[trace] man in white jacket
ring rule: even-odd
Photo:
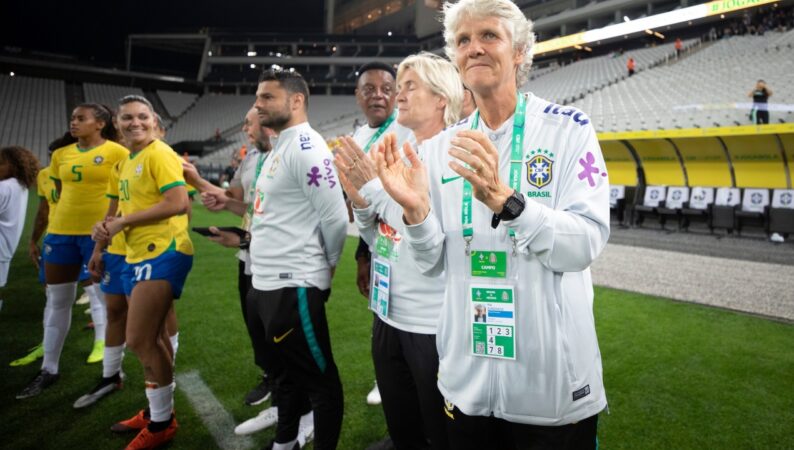
[[[445,270],[447,287],[437,338],[440,361],[438,386],[446,401],[450,446],[457,449],[500,448],[595,449],[597,414],[607,406],[592,308],[592,288],[588,267],[605,245],[609,234],[608,181],[605,164],[591,123],[585,114],[574,108],[560,106],[517,90],[527,79],[534,40],[531,23],[510,0],[465,0],[445,6],[444,27],[448,54],[458,67],[465,85],[473,92],[479,110],[425,143],[424,162],[409,148],[404,149],[410,164],[404,163],[396,147],[376,156],[380,178],[389,195],[404,208],[405,238],[419,266],[427,275]]]
[[[250,251],[253,288],[248,291],[247,305],[250,330],[255,339],[263,339],[269,368],[276,384],[274,395],[278,403],[278,421],[275,438],[270,448],[274,450],[291,450],[299,447],[298,437],[303,395],[309,395],[314,412],[315,449],[335,449],[341,429],[343,410],[342,386],[332,352],[325,307],[330,294],[331,280],[345,243],[347,219],[342,192],[329,150],[324,140],[307,122],[308,87],[301,75],[296,72],[267,70],[261,75],[255,105],[262,125],[273,129],[278,135],[278,142],[261,168],[252,201],[252,218],[249,240],[243,240],[239,246]],[[213,193],[214,200],[209,207],[223,207],[242,215],[248,205]]]

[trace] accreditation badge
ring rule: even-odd
[[[515,314],[514,289],[512,285],[482,284],[469,284],[469,300],[472,336],[472,355],[477,356],[504,359],[515,360]]]
[[[470,256],[471,266],[471,277],[498,278],[507,278],[507,252],[503,251],[490,251],[476,250],[471,252]]]
[[[370,303],[370,309],[374,312],[382,319],[387,319],[389,310],[389,299],[391,266],[388,261],[380,257],[374,257],[372,260],[371,288]]]
[[[387,224],[379,221],[377,228],[377,234],[375,246],[375,253],[380,257],[387,261],[397,262],[399,255],[399,249],[402,238],[398,231]]]

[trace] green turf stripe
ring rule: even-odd
[[[297,288],[298,302],[298,308],[304,333],[311,352],[321,372],[325,373],[326,365],[326,361],[322,352],[317,342],[308,308],[308,302],[306,292],[306,288],[302,287]]]

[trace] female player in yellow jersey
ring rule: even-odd
[[[122,232],[113,236],[111,242],[97,241],[88,268],[93,276],[100,280],[100,286],[106,302],[107,320],[102,376],[97,384],[87,393],[78,398],[73,405],[76,409],[91,406],[106,396],[122,388],[124,375],[122,369],[122,364],[126,340],[125,336],[128,302],[121,276],[126,268],[126,243]],[[106,196],[111,200],[105,217],[113,217],[118,215],[119,179],[120,161],[113,168],[109,177]],[[142,417],[135,416],[131,419],[122,421],[111,427],[112,431],[119,432],[138,431],[146,426],[149,419],[148,407]],[[166,328],[172,351],[172,360],[176,356],[178,344],[178,326],[173,304],[166,319]],[[163,140],[165,132],[159,117],[155,112],[157,122],[155,138]],[[119,143],[126,144],[121,138]]]
[[[115,142],[116,131],[112,121],[112,111],[105,106],[93,103],[81,104],[74,109],[70,123],[70,134],[75,142],[54,150],[50,165],[50,176],[55,182],[59,195],[58,206],[48,227],[48,233],[43,242],[43,256],[47,289],[48,313],[45,318],[43,343],[44,353],[41,371],[25,389],[17,395],[18,399],[36,396],[58,379],[59,359],[71,322],[71,308],[75,300],[78,279],[84,265],[88,263],[94,247],[91,237],[92,226],[104,217],[108,204],[105,194],[108,177],[113,165],[128,155],[128,150]],[[104,331],[97,330],[99,346],[104,347]],[[104,305],[98,315],[104,320]]]
[[[138,357],[144,367],[146,384],[146,395],[149,401],[150,421],[128,446],[128,450],[157,447],[171,440],[176,431],[177,423],[173,415],[173,369],[170,346],[165,325],[166,317],[174,299],[179,298],[186,278],[192,265],[193,247],[188,235],[187,213],[189,205],[181,164],[170,147],[156,138],[154,109],[146,99],[138,96],[127,96],[121,100],[117,117],[117,125],[132,153],[119,166],[119,209],[122,216],[97,223],[94,229],[94,239],[107,241],[120,232],[125,234],[127,268],[124,275],[125,290],[129,299],[126,332],[127,345]]]

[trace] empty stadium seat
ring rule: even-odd
[[[768,212],[768,220],[767,233],[779,233],[785,236],[794,232],[794,190],[788,189],[777,189],[773,191],[771,205]]]
[[[664,204],[657,207],[657,212],[659,215],[660,224],[663,230],[664,229],[667,218],[671,216],[675,218],[679,229],[681,228],[682,214],[682,209],[687,206],[689,194],[689,187],[679,186],[675,186],[668,188]]]
[[[741,200],[739,188],[725,188],[718,188],[714,204],[712,208],[711,229],[719,228],[726,229],[730,234],[735,228],[735,210]]]
[[[692,187],[688,204],[682,208],[681,212],[683,216],[683,228],[688,230],[692,221],[701,221],[706,222],[710,230],[712,229],[711,222],[711,211],[714,200],[714,188],[708,187]]]
[[[743,193],[741,207],[735,211],[737,231],[740,235],[743,228],[748,225],[754,225],[766,230],[767,220],[766,210],[769,205],[770,197],[768,189],[758,189],[746,188]]]
[[[646,185],[642,204],[634,205],[633,213],[634,225],[641,226],[646,215],[658,215],[658,208],[664,205],[666,190],[666,186],[647,186]]]

